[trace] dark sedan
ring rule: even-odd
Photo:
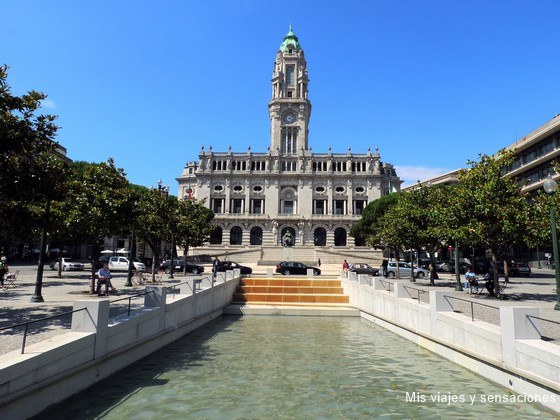
[[[350,272],[354,272],[358,274],[364,274],[372,276],[378,276],[379,274],[379,269],[377,268],[371,267],[369,264],[365,263],[355,263],[350,265],[349,270]]]
[[[276,272],[285,275],[297,274],[301,274],[306,275],[308,269],[312,269],[315,276],[316,275],[320,275],[322,271],[318,268],[314,267],[298,262],[287,261],[278,263],[276,268]]]
[[[199,274],[204,272],[204,267],[199,265],[194,264],[187,262],[186,265],[186,272],[194,274]],[[174,267],[174,271],[184,271],[185,263],[184,259],[173,259]],[[170,260],[164,260],[160,265],[159,269],[164,271],[165,273],[169,273],[170,269]]]
[[[223,261],[221,262],[220,262],[217,268],[218,273],[219,272],[224,272],[228,270],[230,270],[239,269],[241,274],[244,275],[252,274],[252,268],[247,266],[244,266],[232,261]]]

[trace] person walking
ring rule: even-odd
[[[317,266],[320,267],[321,265],[321,260],[319,257],[317,260]]]
[[[346,277],[348,277],[349,264],[348,263],[346,259],[345,259],[342,265],[342,268]]]
[[[383,277],[387,277],[388,260],[387,259],[383,259],[382,264],[382,273]]]
[[[218,273],[218,267],[220,263],[220,261],[217,256],[216,256],[213,262],[212,269],[213,277],[213,281],[216,281],[217,271]]]

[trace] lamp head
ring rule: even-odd
[[[551,194],[555,193],[558,187],[558,186],[557,182],[552,179],[550,174],[549,174],[547,179],[543,184],[543,188],[547,194]]]

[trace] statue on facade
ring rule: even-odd
[[[293,240],[291,232],[289,230],[283,235],[282,240],[282,245],[285,247],[291,247],[293,244]]]

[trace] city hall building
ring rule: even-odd
[[[239,261],[258,261],[275,262],[285,259],[313,262],[320,258],[324,262],[337,262],[344,258],[377,262],[382,258],[380,252],[371,250],[350,236],[350,229],[359,220],[366,205],[386,194],[400,190],[401,181],[392,165],[382,162],[378,149],[355,155],[349,147],[345,153],[333,153],[330,148],[322,153],[312,153],[308,143],[309,125],[312,107],[308,95],[309,78],[304,52],[298,39],[290,27],[277,52],[272,75],[272,98],[268,105],[270,120],[270,144],[265,152],[254,152],[250,147],[245,152],[219,151],[202,147],[197,161],[189,162],[178,179],[180,197],[193,197],[206,200],[206,204],[215,214],[216,229],[212,235],[208,246],[193,250],[193,254],[227,255]]]

